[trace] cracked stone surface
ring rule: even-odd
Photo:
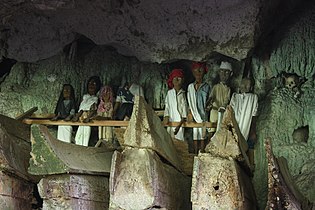
[[[282,11],[277,14],[277,20],[281,20],[286,15],[290,8],[293,8],[297,1],[286,2],[283,8],[281,0],[271,2],[255,0],[251,1],[247,0],[208,1],[204,0],[193,1],[183,0],[168,1],[164,0],[151,1],[131,0],[88,1],[84,0],[38,0],[32,1],[20,0],[10,1],[1,1],[0,18],[0,47],[2,56],[22,61],[32,62],[50,57],[58,53],[68,44],[76,40],[79,35],[83,35],[98,45],[108,45],[116,48],[120,54],[137,57],[141,61],[161,62],[179,59],[202,60],[212,53],[216,52],[239,60],[245,58],[250,50],[254,47],[255,42],[262,32],[267,31],[276,26],[276,22],[273,17],[276,11]],[[273,19],[273,24],[266,24]]]

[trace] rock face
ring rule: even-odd
[[[42,179],[41,180],[38,185],[39,193],[41,197],[44,200],[43,205],[43,210],[52,210],[59,209],[57,210],[68,209],[90,209],[97,210],[108,209],[109,196],[108,189],[108,178],[106,177],[88,175],[64,174],[62,175],[58,175],[48,176]]]
[[[315,31],[313,30],[315,26],[315,13],[314,15],[315,4],[312,0],[300,5],[298,10],[294,13],[287,17],[286,23],[277,28],[267,39],[271,41],[264,41],[258,48],[252,61],[253,75],[255,79],[255,92],[263,96],[273,89],[284,87],[281,72],[294,73],[308,80],[302,85],[302,89],[311,87],[315,87],[314,80],[315,71],[314,67],[315,63],[315,51],[312,47],[315,37]]]
[[[131,80],[132,75],[138,75],[136,80],[143,88],[147,102],[157,109],[163,108],[164,104],[164,99],[167,91],[166,78],[167,73],[165,65],[149,64],[141,63],[134,58],[126,58],[105,47],[96,47],[83,56],[75,60],[75,63],[67,58],[67,55],[63,53],[49,59],[34,64],[18,63],[14,66],[8,75],[4,79],[0,86],[0,113],[9,116],[14,117],[33,107],[38,107],[37,113],[53,113],[63,84],[70,83],[74,88],[78,106],[86,89],[86,84],[89,77],[96,75],[100,77],[103,84],[111,86],[116,94],[119,87],[124,79]]]
[[[268,162],[268,199],[266,209],[290,209],[303,210],[312,209],[313,204],[308,201],[298,190],[294,181],[289,171],[286,159],[282,157],[277,158],[273,155],[272,150],[272,140],[269,138],[267,138],[264,143],[266,148],[266,154]]]
[[[33,200],[36,200],[33,196],[33,190],[35,185],[39,179],[38,177],[30,175],[27,171],[29,165],[28,161],[30,157],[31,146],[29,141],[30,135],[29,130],[29,126],[10,118],[0,115],[0,186],[0,203],[1,209],[31,209]]]
[[[281,0],[270,2],[256,1],[207,1],[201,0],[192,2],[179,0],[170,2],[165,0],[151,1],[116,0],[104,1],[88,1],[84,0],[74,1],[63,0],[59,1],[48,1],[5,1],[4,5],[0,11],[0,15],[3,19],[1,25],[2,55],[21,61],[32,62],[50,57],[61,51],[64,46],[74,41],[78,34],[84,35],[98,45],[109,45],[116,48],[123,55],[134,56],[143,61],[157,62],[178,59],[200,60],[215,51],[236,59],[243,59],[254,46],[256,40],[262,32],[268,31],[271,27],[267,24],[270,18],[275,25],[274,17],[269,17],[277,9],[282,11],[277,12],[277,20],[281,20],[287,8],[291,8],[297,1],[286,2],[286,7],[282,9]]]
[[[312,202],[314,202],[315,188],[314,176],[315,144],[315,134],[314,103],[315,105],[313,94],[315,89],[311,88],[305,91],[304,94],[299,99],[295,99],[293,93],[285,88],[281,88],[270,93],[260,105],[261,108],[257,126],[258,134],[258,142],[255,155],[256,169],[254,179],[256,193],[261,195],[260,205],[266,202],[267,190],[267,163],[265,157],[264,145],[263,144],[264,138],[270,137],[272,140],[273,148],[273,152],[276,157],[283,156],[288,162],[288,168],[292,176],[296,183],[298,188],[305,197]],[[294,141],[293,136],[295,129],[309,125],[309,137],[306,142]]]

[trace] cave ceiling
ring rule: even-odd
[[[61,51],[68,45],[75,42],[82,36],[88,38],[97,45],[105,45],[113,47],[122,55],[137,57],[140,61],[156,62],[160,63],[178,59],[203,60],[213,53],[219,53],[240,60],[246,58],[262,36],[273,30],[298,2],[294,0],[287,1],[281,0],[265,1],[259,0],[153,0],[38,0],[0,0],[0,57],[13,59],[23,62],[34,62],[51,57]]]

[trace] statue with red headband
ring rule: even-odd
[[[177,122],[181,123],[178,126],[174,127],[168,127],[167,129],[171,136],[179,140],[184,140],[184,130],[185,129],[181,128],[182,123],[186,120],[187,114],[188,105],[187,104],[185,91],[182,89],[182,85],[184,81],[184,77],[183,70],[181,69],[174,69],[169,76],[167,83],[170,90],[168,90],[165,101],[164,122],[166,125],[170,122]]]
[[[189,107],[188,115],[187,120],[191,122],[203,123],[208,120],[208,114],[206,111],[206,103],[209,93],[210,88],[208,84],[203,81],[203,77],[208,70],[205,63],[193,62],[191,68],[195,81],[188,86],[188,91],[187,95]],[[206,133],[205,128],[193,128],[193,137],[194,153],[197,153],[200,148],[202,152],[205,147],[205,135]],[[200,145],[197,144],[200,143]]]

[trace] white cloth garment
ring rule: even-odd
[[[188,107],[185,94],[185,91],[181,89],[176,95],[176,89],[172,89],[167,92],[167,93],[165,101],[165,107],[164,116],[168,116],[169,118],[169,122],[180,122],[182,118],[186,118],[187,116],[187,111]],[[184,140],[184,129],[181,127],[176,135],[174,136],[174,133],[176,127],[168,127],[167,130],[169,134],[173,137],[173,136],[177,139],[180,140]]]
[[[89,126],[79,126],[75,138],[75,143],[78,145],[88,146],[90,136],[91,132],[91,127]],[[80,104],[79,111],[89,111],[91,106],[95,103],[96,105],[98,101],[98,97],[94,95],[92,96],[88,94],[85,94],[81,103]]]
[[[189,108],[190,109],[194,119],[197,123],[202,123],[203,121],[199,113],[197,108],[196,91],[194,87],[194,83],[190,83],[188,87],[188,91],[187,96]],[[203,134],[202,128],[193,128],[193,140],[200,140],[204,139]]]
[[[73,131],[72,126],[60,126],[62,125],[58,126],[57,139],[58,139],[65,142],[70,143],[71,143],[72,129]]]
[[[253,115],[254,116],[257,116],[258,102],[258,97],[256,94],[250,93],[243,93],[239,94],[237,93],[233,93],[230,103],[230,104],[233,108],[235,115],[236,120],[239,126],[240,130],[242,134],[246,141],[248,138]]]
[[[88,146],[90,136],[91,132],[91,127],[89,126],[79,126],[75,137],[75,142],[77,145]]]
[[[83,97],[82,103],[81,101],[79,108],[79,111],[83,110],[84,111],[89,111],[91,106],[95,103],[96,105],[98,101],[98,97],[95,95],[93,95],[85,94]]]

